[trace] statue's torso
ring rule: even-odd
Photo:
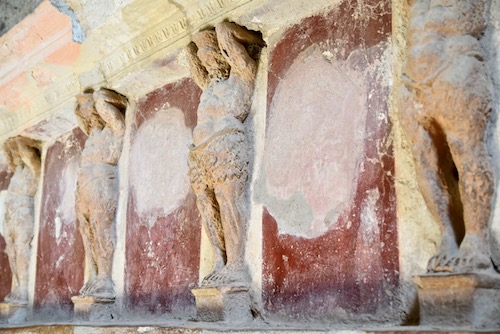
[[[195,146],[200,145],[219,133],[232,130],[239,130],[243,131],[243,122],[247,116],[249,111],[253,90],[251,85],[240,80],[232,78],[214,82],[202,93],[198,110],[198,123],[193,134],[193,141]]]
[[[455,72],[457,66],[462,67],[466,57],[474,63],[483,52],[479,41],[474,35],[484,27],[484,21],[477,7],[466,1],[428,0],[422,0],[415,3],[410,14],[410,18],[413,23],[409,32],[409,50],[405,72],[411,80],[418,84],[427,84],[442,72],[450,69]],[[463,15],[472,17],[468,22]]]
[[[31,197],[35,195],[37,188],[38,179],[32,171],[28,167],[24,166],[17,166],[15,172],[10,181],[8,189],[9,197],[20,196],[26,196]]]
[[[114,178],[116,174],[116,166],[120,157],[121,153],[123,139],[121,137],[115,136],[109,128],[107,127],[101,130],[95,130],[91,133],[86,142],[81,157],[80,169],[78,179],[78,185],[81,186],[86,184],[98,178]]]
[[[107,126],[101,130],[94,130],[88,138],[81,156],[81,165],[83,166],[91,164],[98,164],[103,163],[113,165],[117,164],[121,154],[122,144],[123,140],[121,137],[115,136],[111,130]]]

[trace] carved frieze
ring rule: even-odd
[[[13,111],[6,111],[0,112],[0,134],[3,136],[13,132],[21,126],[28,126],[33,125],[47,118],[54,113],[57,109],[56,107],[60,106],[69,100],[81,90],[77,76],[71,76],[54,85],[41,94],[33,98],[31,103],[20,107]]]
[[[96,80],[116,81],[136,70],[143,69],[159,58],[178,48],[177,42],[182,43],[182,39],[186,39],[191,33],[211,24],[221,16],[251,1],[249,0],[206,0],[198,1],[194,4],[187,4],[183,7],[171,6],[172,10],[164,14],[164,19],[158,23],[136,27],[125,42],[115,43],[111,42],[111,48],[103,50],[95,55],[97,58],[84,60],[100,64],[98,67],[103,76]],[[69,103],[73,97],[81,91],[79,76],[86,75],[73,67],[68,73],[68,77],[40,90],[35,90],[33,96],[27,104],[20,106],[13,110],[0,106],[0,135],[6,137],[18,130],[27,128],[61,111],[61,106]],[[127,5],[123,8],[114,8],[117,10],[126,11]],[[131,14],[129,19],[134,21],[134,14]],[[94,86],[103,82],[92,82]],[[99,43],[98,37],[93,43]],[[84,65],[82,69],[89,70]],[[106,45],[103,40],[100,44]]]
[[[107,79],[120,74],[127,68],[161,50],[188,36],[191,32],[195,31],[208,24],[225,13],[238,7],[250,1],[251,0],[205,0],[191,6],[184,6],[182,11],[176,10],[169,15],[165,15],[165,20],[144,32],[124,45],[115,50],[102,61],[100,66]]]

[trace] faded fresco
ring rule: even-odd
[[[77,295],[79,290],[83,284],[85,265],[83,243],[78,229],[75,208],[75,199],[77,178],[80,156],[86,137],[79,129],[75,129],[48,148],[45,156],[44,167],[44,179],[42,185],[42,208],[40,214],[40,227],[39,234],[34,306],[40,315],[58,316],[63,318],[71,315],[72,307],[71,296]]]
[[[387,106],[388,92],[387,70],[383,64],[390,31],[390,11],[384,11],[382,6],[376,8],[370,17],[352,21],[353,9],[347,2],[324,17],[312,17],[289,29],[270,52],[267,125],[262,172],[257,197],[264,204],[263,223],[263,297],[266,310],[272,316],[296,319],[323,317],[329,313],[338,318],[360,317],[364,314],[378,314],[387,319],[394,315],[391,309],[391,292],[398,284],[397,224],[395,215],[394,168],[392,147],[389,135],[391,128]],[[315,87],[305,91],[302,87]]]
[[[195,203],[195,198],[190,188],[187,161],[188,147],[192,139],[192,130],[196,121],[196,106],[199,100],[200,91],[191,80],[185,79],[152,92],[140,100],[134,124],[129,163],[129,188],[125,280],[126,304],[128,308],[156,313],[192,314],[194,310],[194,299],[189,290],[198,284],[200,228],[199,218]]]

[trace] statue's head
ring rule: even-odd
[[[198,48],[197,54],[202,64],[206,69],[210,76],[224,79],[229,77],[230,66],[222,54],[218,44],[217,37],[214,30],[206,30],[198,33],[193,36],[193,41]]]
[[[39,175],[40,169],[40,164],[42,145],[42,141],[22,136],[8,138],[4,143],[3,148],[7,158],[8,165],[12,172],[15,171],[17,166],[25,167],[26,166],[30,168],[37,175]]]
[[[95,109],[95,105],[92,91],[88,91],[83,93],[76,96],[77,104],[75,111],[81,129],[87,134],[89,134],[90,130],[94,128],[101,129],[106,125]]]
[[[22,165],[23,162],[20,155],[18,148],[17,141],[16,137],[11,137],[4,142],[3,147],[4,152],[7,158],[8,166],[9,164],[9,169],[13,172],[15,171],[17,166]]]

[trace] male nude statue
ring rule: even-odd
[[[410,0],[409,52],[404,71],[406,102],[401,114],[401,120],[412,147],[419,186],[429,209],[441,226],[442,240],[437,252],[428,263],[428,272],[448,272],[461,273],[492,269],[488,239],[488,229],[492,206],[493,174],[490,159],[486,146],[485,135],[492,106],[491,95],[492,84],[483,59],[484,53],[479,40],[484,32],[487,0]]]
[[[257,55],[261,47],[265,45],[259,34],[232,23],[223,22],[217,25],[215,30],[203,31],[196,34],[187,49],[191,73],[195,81],[203,90],[197,113],[198,122],[193,134],[193,144],[189,156],[189,164],[192,187],[197,197],[197,206],[205,229],[215,253],[215,262],[212,272],[202,280],[201,286],[211,287],[230,286],[246,286],[249,282],[244,260],[247,225],[247,215],[246,182],[248,177],[249,159],[248,146],[242,122],[247,118],[251,106],[257,69]]]
[[[37,191],[40,174],[41,164],[40,157],[41,143],[35,140],[24,137],[19,136],[8,139],[4,144],[4,151],[7,155],[10,168],[14,173],[9,183],[6,204],[6,215],[4,225],[6,248],[13,279],[13,289],[5,298],[6,302],[25,304],[28,302],[28,291],[29,269],[31,250],[31,243],[34,231],[34,197]]]
[[[90,276],[80,291],[80,297],[90,296],[97,298],[113,299],[115,295],[112,279],[112,265],[115,242],[115,236],[114,223],[119,191],[118,184],[117,164],[121,154],[123,137],[125,129],[124,113],[127,103],[126,98],[110,90],[101,89],[92,93],[85,93],[77,96],[77,107],[75,112],[81,128],[88,136],[82,153],[77,183],[76,204],[76,213],[85,249],[86,263],[90,265]]]

